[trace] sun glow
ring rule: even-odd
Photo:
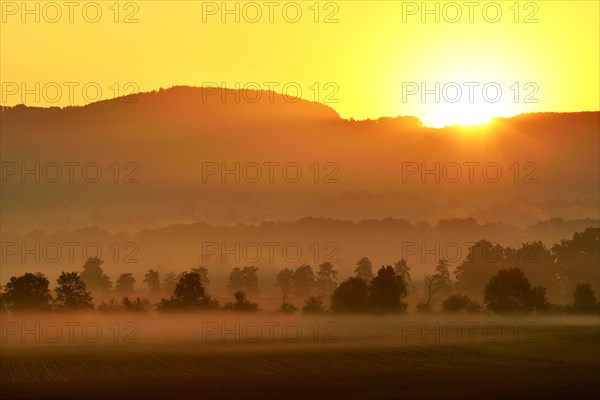
[[[507,117],[519,113],[515,110],[511,110],[505,105],[500,103],[480,102],[462,102],[452,103],[442,102],[434,104],[426,115],[421,116],[421,120],[426,126],[436,128],[442,128],[446,126],[459,125],[466,126],[487,124],[493,117]]]

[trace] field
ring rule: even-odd
[[[211,335],[190,335],[190,320],[185,320],[167,336],[150,321],[139,321],[139,341],[126,344],[121,336],[115,344],[112,335],[94,343],[44,343],[44,337],[50,335],[48,328],[37,343],[8,339],[4,332],[1,356],[2,399],[51,398],[125,399],[323,399],[417,398],[428,399],[502,398],[507,399],[536,398],[594,398],[600,391],[600,332],[594,319],[556,324],[545,321],[528,325],[519,321],[520,333],[515,335],[514,321],[499,321],[503,334],[473,330],[470,338],[464,328],[466,321],[445,322],[436,330],[434,321],[394,322],[365,317],[362,324],[360,318],[335,320],[335,330],[323,336],[325,324],[320,320],[320,337],[307,330],[314,321],[305,320],[298,323],[304,334],[296,340],[283,340],[275,329],[271,338],[265,337],[255,342],[249,330],[242,330],[251,320],[243,321],[238,334],[210,331]],[[35,340],[30,328],[30,339]]]

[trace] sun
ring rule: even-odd
[[[492,118],[497,117],[508,116],[507,111],[501,105],[487,102],[463,102],[454,104],[443,103],[438,103],[429,108],[426,112],[427,114],[421,117],[425,126],[436,128],[442,128],[446,126],[459,125],[466,126],[487,124]]]

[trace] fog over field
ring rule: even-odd
[[[292,398],[344,392],[346,398],[395,397],[392,381],[402,384],[409,396],[426,393],[433,395],[441,388],[454,388],[446,398],[475,398],[489,392],[518,397],[541,396],[549,398],[570,395],[583,398],[597,389],[595,376],[600,372],[597,351],[589,351],[600,335],[596,316],[545,317],[526,315],[444,315],[334,316],[304,317],[267,313],[247,315],[218,312],[142,316],[136,313],[44,315],[3,315],[2,326],[2,384],[4,394],[12,398],[38,397],[49,391],[60,392],[62,398],[76,398],[82,389],[91,398],[160,398],[167,392],[221,399],[236,398],[242,390],[245,398],[288,396]],[[156,384],[165,380],[176,387],[167,388]],[[426,386],[435,377],[438,387]]]
[[[427,315],[412,313],[401,315],[308,315],[296,316],[273,312],[249,313],[214,312],[201,313],[151,314],[127,313],[71,313],[60,315],[37,314],[3,315],[2,330],[3,349],[15,347],[40,347],[88,346],[96,347],[120,345],[123,351],[130,351],[150,345],[189,346],[201,351],[232,350],[250,350],[256,347],[302,349],[315,345],[339,348],[362,346],[382,346],[449,345],[511,343],[544,344],[546,332],[572,326],[593,333],[598,333],[596,316],[575,315],[558,318],[553,316],[509,315],[493,315],[445,314]]]

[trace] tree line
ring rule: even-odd
[[[482,240],[471,246],[469,257],[458,265],[452,275],[448,260],[439,259],[433,274],[426,275],[417,288],[411,277],[410,267],[404,258],[391,265],[383,265],[374,274],[371,260],[365,256],[356,262],[354,275],[337,284],[337,271],[329,261],[319,265],[316,273],[310,265],[302,265],[294,269],[285,267],[276,275],[275,283],[283,298],[278,311],[292,314],[299,311],[294,301],[304,301],[301,312],[308,313],[334,312],[339,313],[380,313],[403,312],[409,308],[406,299],[410,292],[419,300],[415,305],[418,312],[431,312],[437,308],[449,312],[478,312],[486,310],[498,313],[568,311],[583,313],[598,313],[599,305],[589,278],[598,273],[598,242],[600,228],[589,228],[581,233],[575,233],[572,239],[562,241],[549,251],[539,242],[525,243],[518,251]],[[229,275],[227,286],[234,299],[222,305],[207,292],[210,282],[208,269],[201,265],[179,274],[169,272],[162,280],[158,271],[150,268],[145,274],[143,281],[148,287],[147,297],[136,296],[135,285],[136,281],[132,273],[122,273],[113,286],[111,280],[103,271],[101,259],[94,257],[87,260],[81,272],[62,272],[57,280],[53,295],[50,290],[49,281],[42,273],[26,273],[20,276],[12,276],[4,288],[0,301],[3,311],[82,311],[96,309],[103,311],[146,311],[153,308],[159,311],[206,310],[257,311],[260,307],[249,299],[258,296],[258,268],[254,266],[235,267]],[[575,287],[570,294],[572,301],[567,305],[552,304],[548,301],[547,286],[532,285],[528,275],[533,275],[537,284],[540,275],[544,275],[554,291]],[[476,294],[483,298],[483,305],[472,298]],[[93,303],[94,298],[105,299],[98,304]]]

